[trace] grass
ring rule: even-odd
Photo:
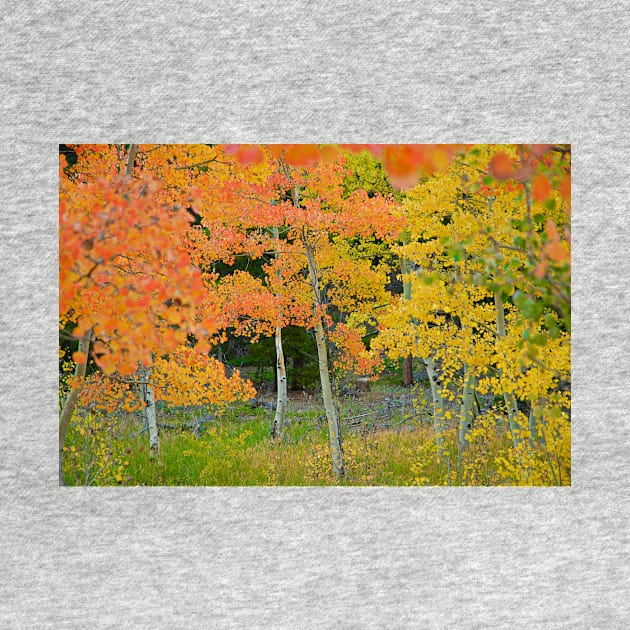
[[[233,407],[215,422],[203,425],[204,429],[198,436],[187,430],[161,430],[159,459],[150,458],[147,434],[132,435],[138,428],[138,421],[112,417],[96,418],[85,415],[75,418],[68,436],[64,459],[64,474],[67,485],[267,486],[354,485],[514,485],[523,481],[522,473],[509,464],[528,456],[528,474],[540,465],[542,472],[529,476],[525,481],[537,480],[535,485],[554,485],[543,469],[550,459],[547,453],[510,453],[511,441],[508,435],[497,428],[497,418],[480,426],[473,434],[469,448],[458,466],[456,419],[446,438],[446,459],[438,461],[431,418],[426,409],[415,409],[409,404],[395,409],[388,423],[391,428],[373,428],[370,417],[361,431],[344,431],[343,444],[346,475],[341,481],[332,476],[327,427],[320,401],[303,401],[299,398],[290,403],[289,422],[282,443],[271,443],[269,436],[270,410],[263,408],[254,409],[245,404]],[[409,393],[388,383],[382,389],[366,393],[360,398],[342,401],[341,412],[343,418],[359,415],[367,408],[377,415],[385,408],[387,397]],[[165,421],[171,425],[191,422],[190,410],[171,410]],[[569,472],[562,478],[570,482],[570,459]]]

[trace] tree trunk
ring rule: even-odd
[[[414,355],[410,354],[403,359],[402,369],[403,375],[403,385],[406,387],[410,387],[414,385],[413,364],[413,356]]]
[[[402,256],[400,260],[401,268],[401,272],[403,276],[403,296],[405,300],[411,300],[411,284],[409,280],[404,278],[411,272],[411,262]],[[403,385],[406,387],[411,387],[414,383],[413,368],[413,356],[411,353],[403,359],[402,369],[403,375]],[[408,245],[409,237],[403,237],[403,243]]]
[[[340,425],[340,421],[336,403],[334,399],[328,364],[328,351],[327,340],[323,325],[321,295],[314,251],[304,232],[302,238],[306,253],[309,271],[309,277],[313,292],[315,323],[314,329],[318,354],[318,360],[323,399],[328,425],[333,471],[337,478],[343,478],[345,474],[344,467]]]
[[[328,424],[333,471],[337,478],[341,480],[345,475],[341,434],[341,426],[336,402],[334,398],[328,363],[328,349],[327,340],[323,325],[322,302],[314,250],[307,236],[306,228],[302,228],[301,239],[305,249],[309,272],[309,278],[313,293],[315,322],[314,329],[318,354],[318,361],[323,400]],[[294,206],[299,208],[300,196],[299,186],[296,182],[292,190],[292,199]],[[289,168],[283,163],[285,173],[289,178]]]
[[[423,359],[427,372],[430,383],[434,410],[433,415],[434,429],[438,458],[441,461],[444,457],[445,421],[444,414],[445,408],[443,399],[440,391],[436,369],[434,360],[430,357]],[[401,258],[401,269],[403,276],[403,296],[405,300],[411,300],[412,296],[412,287],[408,275],[411,271],[411,261],[405,258]],[[407,245],[409,241],[407,236],[403,235],[403,243]],[[409,358],[414,359],[411,355]]]
[[[543,407],[538,404],[532,403],[529,415],[529,424],[530,438],[533,443],[545,446],[544,431],[544,426]]]
[[[282,312],[279,308],[277,315],[277,323],[275,333],[276,364],[275,379],[277,398],[276,409],[271,432],[272,440],[281,439],[285,424],[286,411],[288,402],[287,385],[287,378],[285,361],[282,342]],[[279,229],[275,225],[272,229],[273,236],[276,241],[276,248],[279,244]],[[276,261],[280,254],[277,251],[275,255]],[[278,269],[275,274],[280,275],[280,271]]]
[[[276,409],[272,427],[272,439],[281,439],[284,430],[286,411],[288,398],[287,389],[287,379],[284,355],[282,346],[281,327],[278,325],[275,332],[276,364],[277,390],[277,398]]]
[[[152,459],[158,457],[160,452],[160,446],[159,437],[156,414],[155,399],[153,389],[150,383],[150,378],[151,370],[143,366],[138,373],[142,382],[141,388],[143,399],[145,406],[144,412],[145,420],[145,424],[148,428],[149,436],[149,440],[150,456]]]
[[[434,411],[433,415],[435,435],[438,459],[442,460],[444,457],[444,442],[446,431],[444,413],[445,409],[444,402],[440,389],[434,361],[431,357],[424,359],[424,361],[430,382],[433,402]]]
[[[464,383],[463,396],[460,415],[459,434],[458,442],[461,451],[467,446],[467,433],[472,427],[475,414],[475,394],[476,378],[470,372],[467,363],[464,367]]]
[[[62,466],[63,462],[63,450],[69,426],[78,398],[79,391],[75,385],[70,392],[64,404],[60,414],[59,425],[59,486],[65,485]],[[92,332],[91,329],[80,338],[78,350],[86,355],[86,362],[75,364],[75,377],[80,378],[84,378],[86,373],[87,365],[87,354],[88,356]]]
[[[520,427],[518,419],[519,413],[516,398],[512,392],[503,392],[504,399],[507,410],[510,430],[512,434],[515,448],[520,443]],[[506,337],[506,328],[504,307],[502,298],[499,293],[494,293],[497,333],[497,338],[500,339]]]
[[[129,178],[132,174],[138,147],[138,144],[130,144],[129,149],[128,156],[125,169],[125,178]]]
[[[459,419],[458,450],[458,479],[460,486],[462,483],[462,459],[463,453],[468,444],[467,435],[472,427],[475,415],[475,404],[476,400],[475,396],[476,378],[471,374],[468,364],[464,364],[464,384],[461,409]]]

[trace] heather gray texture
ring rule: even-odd
[[[627,2],[446,3],[442,2],[165,2],[156,3],[113,2],[11,3],[3,8],[0,44],[1,190],[0,268],[4,298],[1,310],[0,628],[629,628],[628,423],[629,281],[628,244],[629,7]],[[447,142],[552,141],[573,143],[574,343],[573,487],[560,489],[211,489],[73,489],[57,487],[57,143],[62,142],[131,142]]]

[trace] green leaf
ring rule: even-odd
[[[545,208],[551,211],[554,211],[556,207],[556,202],[555,198],[550,198],[546,200],[544,204]]]
[[[513,302],[521,312],[527,319],[535,320],[539,318],[543,309],[543,304],[524,294],[520,291],[515,291],[513,298]]]
[[[548,340],[546,335],[542,333],[538,333],[532,337],[531,342],[536,345],[542,346],[546,345]]]

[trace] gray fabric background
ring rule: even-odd
[[[0,466],[0,628],[630,628],[628,488],[628,309],[629,7],[627,2],[446,3],[442,2],[167,2],[9,2],[3,9],[0,43],[1,210],[0,257],[3,298],[0,310],[1,441]],[[572,142],[574,165],[574,398],[573,487],[560,489],[338,489],[165,489],[70,489],[57,487],[57,143],[62,142],[545,142]]]

